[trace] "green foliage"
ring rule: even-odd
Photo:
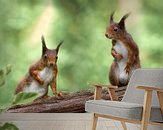
[[[13,105],[26,104],[31,102],[35,99],[38,98],[38,94],[36,93],[28,92],[30,93],[22,92],[14,96],[12,103]],[[0,69],[0,86],[3,86],[8,79],[8,81],[10,80],[5,77],[11,72],[12,66],[10,64],[8,65],[2,69]],[[1,105],[0,108],[0,113],[7,109],[7,108],[11,107],[11,104],[6,104],[8,105]]]
[[[19,130],[14,124],[10,123],[6,123],[2,126],[0,126],[0,130]]]
[[[2,126],[0,126],[0,130],[19,130],[18,126],[17,128],[13,123],[6,123]]]
[[[12,106],[18,105],[27,104],[32,102],[40,96],[36,93],[32,92],[21,92],[19,93],[13,97],[12,104],[2,105],[0,107],[0,113],[4,112],[9,108]]]
[[[0,87],[4,85],[6,80],[6,76],[11,72],[12,66],[10,64],[5,67],[6,68],[0,69]]]
[[[7,104],[9,105],[1,105],[0,108],[0,114],[6,112],[8,109],[9,108],[11,107],[11,104]]]
[[[14,124],[10,123],[6,123],[2,126],[0,126],[0,130],[19,130],[19,128],[17,128]]]
[[[17,105],[30,103],[37,98],[38,98],[38,94],[36,93],[30,92],[26,93],[28,92],[21,92],[16,95],[15,96],[13,100],[13,105]]]

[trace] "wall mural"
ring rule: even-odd
[[[122,99],[133,71],[138,68],[161,68],[163,63],[162,46],[163,37],[161,28],[163,24],[162,15],[163,8],[160,8],[161,3],[150,0],[138,1],[134,4],[130,3],[125,5],[120,1],[103,0],[103,2],[92,2],[88,0],[83,1],[79,0],[75,0],[71,2],[64,0],[57,1],[55,0],[49,0],[45,2],[41,1],[22,1],[18,0],[18,2],[8,2],[0,4],[2,11],[0,15],[3,18],[0,25],[1,30],[0,33],[0,60],[0,110],[10,112],[40,112],[44,113],[79,112],[85,112],[85,102],[94,98],[94,86],[103,85],[108,85],[117,86],[116,93],[118,101]],[[111,98],[107,89],[102,90],[102,98],[107,100]],[[1,5],[6,4],[5,7]],[[133,9],[129,8],[133,6]]]

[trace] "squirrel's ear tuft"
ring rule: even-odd
[[[59,50],[59,49],[63,42],[62,40],[58,45],[56,49],[57,55]]]
[[[126,18],[131,14],[129,13],[128,13],[124,15],[121,19],[119,23],[118,23],[121,29],[125,29],[125,22]]]
[[[45,41],[44,36],[41,37],[42,45],[42,55],[44,55],[47,49]]]
[[[114,16],[113,18],[114,14],[114,10],[110,15],[110,23],[113,23],[114,21]]]

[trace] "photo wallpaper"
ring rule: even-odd
[[[135,1],[125,0],[105,0],[101,1],[95,0],[49,0],[45,1],[35,0],[15,0],[11,1],[1,0],[0,3],[1,10],[0,15],[0,45],[0,110],[11,112],[85,112],[84,105],[87,100],[93,99],[93,89],[92,84],[110,84],[118,87],[117,93],[120,101],[125,93],[126,86],[134,70],[138,68],[162,68],[163,62],[163,39],[162,35],[163,17],[162,18],[163,7],[162,9],[163,1],[158,2],[153,0],[139,0]],[[103,96],[104,99],[109,98],[108,93],[104,89]]]

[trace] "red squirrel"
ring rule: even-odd
[[[40,98],[44,98],[49,96],[47,96],[48,92],[48,87],[50,84],[53,94],[56,95],[60,96],[62,94],[58,92],[57,93],[56,79],[58,70],[57,67],[58,52],[60,47],[62,43],[62,42],[59,43],[56,49],[48,49],[45,42],[43,35],[41,39],[42,41],[42,55],[39,61],[38,61],[34,64],[30,66],[29,70],[25,77],[20,81],[16,88],[15,94],[16,94],[23,91],[24,92],[34,92],[38,93],[39,97]]]
[[[119,87],[127,85],[131,76],[132,72],[136,69],[141,67],[140,62],[139,54],[139,50],[137,45],[130,34],[126,31],[125,25],[125,21],[126,19],[129,15],[129,13],[125,14],[118,23],[114,22],[113,17],[114,13],[113,12],[110,16],[110,21],[109,25],[106,30],[105,36],[110,39],[112,39],[112,44],[111,55],[113,56],[114,60],[110,68],[109,77],[110,82],[111,84]]]

